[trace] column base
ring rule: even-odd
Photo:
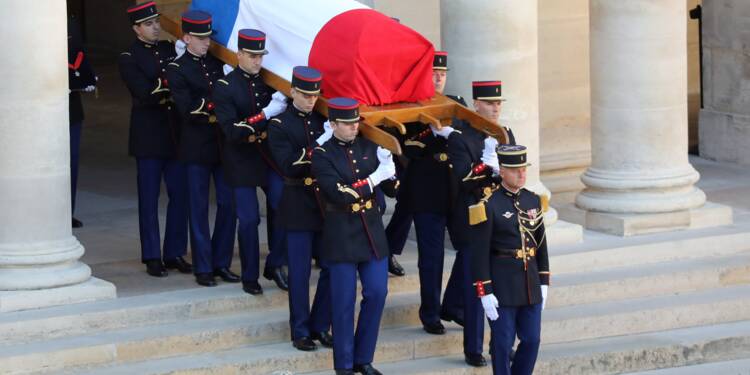
[[[583,228],[581,225],[572,223],[562,220],[557,220],[553,225],[545,226],[547,240],[550,247],[566,245],[582,242],[583,238]]]
[[[620,236],[629,236],[662,232],[703,228],[727,225],[733,224],[731,207],[715,203],[707,202],[703,206],[693,209],[662,213],[638,214],[607,213],[583,210],[574,204],[568,204],[557,208],[561,218],[581,225],[587,229]]]
[[[56,288],[33,290],[5,291],[0,291],[0,313],[7,312],[33,309],[101,300],[116,298],[116,288],[114,284],[104,280],[91,277],[85,282],[73,285]]]

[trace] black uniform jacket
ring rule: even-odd
[[[323,123],[327,120],[316,112],[306,113],[299,110],[290,103],[285,111],[270,121],[268,130],[269,134],[269,147],[274,160],[283,175],[285,181],[280,204],[280,222],[287,230],[302,231],[320,231],[323,227],[323,215],[320,188],[312,176],[311,165],[312,150],[317,146],[316,139],[324,133]]]
[[[92,85],[96,85],[96,77],[83,46],[83,37],[79,26],[77,20],[69,17],[67,26],[68,30],[68,68],[69,88],[71,91],[69,95],[69,120],[71,124],[83,121],[84,115],[80,91],[86,87]]]
[[[237,67],[224,78],[217,81],[214,97],[216,106],[216,114],[224,135],[223,154],[223,165],[227,182],[231,187],[248,187],[265,185],[268,165],[266,158],[270,157],[263,146],[267,141],[267,120],[261,120],[252,124],[248,123],[247,118],[259,114],[269,103],[274,90],[267,86],[258,74],[252,75]]]
[[[433,134],[429,126],[413,123],[408,125],[409,133],[403,144],[403,153],[409,160],[409,165],[405,172],[404,184],[401,188],[406,190],[404,195],[411,213],[433,213],[447,215],[452,205],[451,171],[447,149],[447,139]]]
[[[166,66],[174,60],[176,55],[173,43],[166,41],[160,41],[156,44],[147,43],[137,39],[127,51],[120,54],[118,61],[121,78],[125,83],[131,95],[132,101],[129,140],[129,155],[136,157],[151,158],[171,158],[176,156],[177,142],[179,138],[179,120],[166,79]]]
[[[187,51],[182,56],[167,66],[167,76],[170,89],[181,119],[181,127],[179,147],[179,156],[181,160],[189,163],[214,164],[220,162],[220,151],[222,136],[213,108],[213,92],[217,80],[223,77],[223,64],[209,53],[203,57],[196,56]]]
[[[548,285],[550,276],[546,238],[540,197],[524,188],[517,193],[513,193],[500,186],[493,186],[494,191],[485,204],[487,220],[478,224],[470,226],[470,256],[472,264],[472,279],[483,286],[484,294],[494,293],[500,305],[508,307],[534,304],[542,302],[540,284]]]
[[[361,184],[380,165],[377,156],[377,145],[369,140],[358,136],[354,141],[344,142],[333,136],[329,141],[314,149],[312,159],[312,172],[317,180],[326,203],[326,207],[320,257],[326,261],[355,263],[369,261],[373,255],[379,259],[389,256],[389,250],[379,208],[375,200],[375,192],[368,184],[358,187],[352,186]]]

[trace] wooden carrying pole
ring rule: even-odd
[[[508,143],[508,135],[504,128],[495,122],[482,116],[441,94],[436,94],[434,98],[416,103],[400,103],[381,106],[360,106],[360,113],[364,120],[360,122],[360,131],[364,136],[397,155],[402,153],[400,145],[397,139],[379,128],[381,126],[396,128],[401,135],[407,134],[405,123],[419,122],[432,125],[438,128],[451,124],[454,118],[468,122],[476,129],[495,138],[502,144]],[[260,74],[267,85],[290,97],[291,82],[266,69],[262,69]],[[236,53],[216,43],[211,43],[210,50],[212,54],[229,65],[237,66],[237,58]],[[161,20],[162,28],[179,39],[182,35],[181,27],[176,21],[162,15]],[[321,96],[314,107],[316,111],[327,117],[327,100]]]

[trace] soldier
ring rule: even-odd
[[[70,154],[71,178],[71,196],[72,214],[75,215],[75,208],[79,165],[81,136],[84,117],[83,107],[81,97],[81,92],[95,92],[97,79],[83,48],[83,39],[76,19],[71,17],[68,21],[67,27],[68,33],[68,47],[69,111]],[[83,226],[83,222],[72,216],[72,228],[79,228]]]
[[[541,313],[544,308],[550,278],[547,247],[543,219],[544,207],[539,196],[523,188],[526,178],[526,147],[519,145],[500,145],[497,152],[499,158],[501,183],[486,187],[479,202],[471,208],[469,235],[471,239],[469,248],[472,267],[472,278],[491,329],[490,351],[494,374],[532,374],[540,343]],[[520,341],[511,365],[510,360],[511,352],[516,335]]]
[[[284,186],[280,203],[279,220],[285,231],[288,251],[290,324],[292,333],[293,346],[302,351],[316,350],[315,339],[326,347],[333,347],[333,340],[328,332],[331,322],[329,272],[324,261],[318,263],[321,267],[312,309],[309,302],[309,283],[312,257],[318,255],[323,218],[319,188],[311,173],[311,157],[314,147],[321,145],[331,138],[332,130],[323,116],[313,111],[320,92],[322,77],[320,72],[310,67],[298,66],[293,69],[290,93],[293,102],[285,112],[270,121],[269,130],[269,144],[272,155],[284,176]]]
[[[357,100],[348,98],[333,98],[328,103],[329,120],[333,131],[333,137],[321,146],[315,148],[312,158],[312,172],[319,185],[326,204],[326,218],[324,222],[320,257],[329,269],[332,306],[332,322],[334,341],[334,367],[337,374],[352,374],[356,371],[363,374],[374,375],[382,374],[371,365],[376,345],[380,322],[387,293],[387,272],[389,251],[379,209],[374,199],[380,183],[395,175],[395,169],[390,152],[379,147],[367,139],[357,137],[360,118]],[[357,273],[362,285],[362,299],[356,331],[354,335],[354,310],[357,286]]]
[[[259,75],[263,58],[268,52],[265,48],[266,36],[262,31],[250,29],[243,29],[238,32],[238,67],[223,79],[219,79],[214,96],[216,107],[216,115],[224,135],[223,154],[223,164],[226,181],[232,189],[233,207],[239,222],[238,234],[243,290],[252,295],[262,294],[262,288],[258,282],[259,274],[259,244],[258,229],[260,219],[256,188],[262,185],[267,192],[267,172],[269,156],[263,146],[267,136],[267,120],[283,111],[286,107],[286,98],[266,85]],[[278,249],[271,248],[264,269],[280,269],[283,264],[283,256]],[[282,286],[286,287],[286,281],[284,277]]]
[[[433,59],[433,83],[436,93],[444,94],[444,89],[447,82],[447,71],[448,73],[447,61],[448,53],[445,51],[435,51]],[[446,94],[447,97],[464,106],[466,106],[465,100],[459,95],[450,95]]]
[[[227,282],[239,282],[241,278],[228,269],[233,253],[235,230],[235,220],[231,205],[231,190],[226,184],[221,164],[220,152],[222,136],[214,111],[213,93],[216,80],[223,77],[222,63],[208,52],[212,30],[211,15],[205,12],[193,10],[182,14],[183,41],[186,45],[186,52],[167,67],[167,76],[171,92],[182,121],[179,148],[180,159],[186,164],[189,207],[189,223],[194,272],[198,284],[204,286],[217,286],[214,276],[218,276]],[[213,236],[209,230],[208,210],[209,206],[209,188],[211,176],[214,181],[217,208]]]
[[[139,222],[142,262],[146,264],[147,274],[157,277],[167,276],[167,269],[175,269],[183,273],[192,273],[192,266],[184,260],[187,250],[187,196],[185,167],[177,158],[177,146],[178,130],[177,117],[165,76],[166,66],[175,59],[174,44],[159,40],[161,29],[158,13],[154,1],[128,7],[127,12],[137,39],[119,58],[119,67],[121,76],[131,94],[132,100],[130,123],[129,154],[136,158],[138,177]],[[158,205],[162,178],[166,185],[169,199],[163,253],[160,249],[160,239]]]

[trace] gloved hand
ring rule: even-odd
[[[332,137],[333,133],[333,131],[330,125],[330,121],[326,121],[323,126],[324,128],[324,133],[316,139],[317,145],[321,145],[326,142]]]
[[[481,159],[484,164],[492,168],[494,174],[499,174],[499,163],[497,155],[496,150],[498,143],[496,139],[488,136],[484,141],[484,147]]]
[[[83,90],[85,92],[91,92],[95,91],[96,87],[93,85],[88,85],[90,86],[86,86]]]
[[[372,188],[376,186],[387,179],[395,175],[395,163],[393,162],[392,155],[390,151],[381,147],[378,147],[377,152],[377,156],[379,161],[379,165],[377,169],[368,177],[368,181],[369,181]]]
[[[433,133],[437,135],[446,139],[449,137],[449,136],[455,129],[449,126],[444,126],[439,129],[439,130],[432,125],[430,125],[430,127]]]
[[[186,44],[180,39],[175,42],[175,49],[176,55],[175,59],[181,57],[184,53],[186,49]]]
[[[264,108],[262,110],[267,120],[281,113],[285,110],[287,106],[286,97],[282,93],[278,91],[272,95],[272,99],[270,103]]]
[[[547,298],[548,292],[548,285],[541,285],[542,303],[542,310],[544,310],[546,305]]]
[[[485,314],[489,320],[493,321],[499,318],[498,308],[499,306],[499,302],[496,297],[492,293],[481,297],[481,301]]]

